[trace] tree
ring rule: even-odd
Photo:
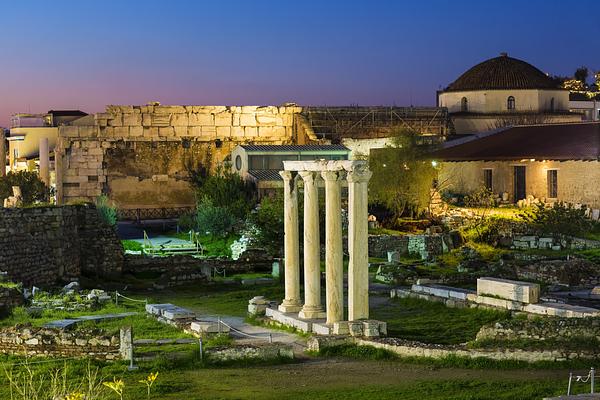
[[[587,80],[589,73],[589,71],[587,67],[583,66],[576,70],[574,74],[574,78],[579,81],[585,86],[587,85]]]
[[[202,174],[197,174],[193,184],[196,189],[197,194],[197,198],[201,200],[205,198],[209,199],[212,204],[224,207],[230,212],[232,216],[238,219],[243,219],[255,205],[255,189],[254,185],[240,177],[239,175],[229,170],[219,166],[213,174],[209,174],[207,170]]]
[[[233,216],[227,208],[223,206],[217,206],[209,197],[203,196],[198,203],[196,216],[198,229],[202,232],[207,232],[213,236],[227,236],[232,230],[234,223]]]
[[[437,171],[432,162],[423,156],[432,150],[431,146],[417,144],[419,137],[415,132],[403,129],[398,131],[393,141],[393,145],[383,149],[373,149],[369,161],[369,166],[373,173],[369,186],[372,203],[384,205],[393,213],[395,219],[406,214],[414,218],[425,211],[429,204],[432,187],[437,175]]]
[[[25,206],[34,204],[40,202],[46,202],[49,200],[50,190],[39,177],[38,173],[27,171],[21,171],[15,172],[11,171],[4,177],[0,177],[0,205],[4,199],[13,195],[12,187],[16,186],[20,187],[22,195],[22,201]]]
[[[284,214],[283,193],[279,191],[275,196],[271,197],[266,196],[262,198],[260,204],[255,213],[251,214],[250,221],[257,229],[255,237],[258,243],[275,253],[280,253],[283,247],[284,229]]]

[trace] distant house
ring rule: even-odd
[[[320,159],[331,160],[345,160],[349,159],[350,150],[342,145],[238,145],[231,154],[232,170],[246,179],[255,183],[260,198],[283,186],[282,179],[278,172],[283,170],[283,161],[300,160],[316,160]]]
[[[569,108],[571,112],[582,114],[583,120],[588,121],[600,121],[600,93],[594,97],[590,98],[586,94],[582,93],[570,93],[569,102]]]
[[[483,133],[445,143],[444,148],[432,154],[432,158],[438,161],[442,161],[439,179],[440,185],[449,192],[466,194],[484,186],[498,194],[507,193],[509,201],[516,202],[530,196],[549,202],[560,201],[583,204],[595,209],[600,209],[600,127],[600,123],[571,123],[545,125],[510,127]]]
[[[465,72],[446,88],[438,93],[438,106],[447,108],[455,133],[459,135],[476,133],[513,125],[531,125],[551,123],[581,122],[582,118],[581,114],[569,112],[569,91],[560,87],[558,83],[534,66],[524,61],[510,57],[504,52],[498,57],[492,58],[474,66]]]
[[[14,171],[27,169],[31,170],[35,170],[38,163],[40,139],[47,138],[50,152],[52,158],[58,135],[59,126],[70,124],[77,120],[89,115],[79,110],[51,110],[44,114],[36,114],[20,113],[12,116],[8,137],[9,145],[9,169]]]

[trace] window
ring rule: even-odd
[[[550,104],[550,111],[553,112],[555,111],[555,101],[554,96],[552,99],[551,97]]]
[[[547,186],[548,184],[547,194],[548,198],[557,198],[558,196],[558,192],[557,175],[558,171],[556,170],[548,170],[547,173]]]
[[[242,160],[240,155],[237,155],[235,161],[235,165],[237,170],[240,171],[242,167]]]
[[[462,97],[461,102],[461,111],[465,112],[468,111],[468,101],[466,97]]]
[[[485,169],[483,170],[484,176],[484,184],[485,188],[491,191],[493,191],[493,180],[492,169]]]
[[[509,96],[507,100],[507,109],[510,110],[514,110],[515,108],[515,98],[513,96]]]

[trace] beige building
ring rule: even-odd
[[[512,203],[530,196],[549,202],[562,201],[577,204],[584,204],[594,209],[600,209],[600,127],[600,123],[580,123],[578,124],[558,124],[512,127],[470,136],[466,138],[446,142],[443,149],[433,154],[434,160],[441,161],[439,180],[441,189],[450,193],[465,194],[472,192],[482,187],[487,187],[500,197],[504,194]]]
[[[581,115],[569,112],[569,91],[559,87],[557,83],[537,68],[521,60],[510,57],[504,52],[498,57],[492,58],[472,67],[442,91],[438,93],[438,106],[447,108],[456,134],[470,134],[500,128],[506,126],[577,122],[581,121]]]

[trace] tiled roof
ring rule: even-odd
[[[504,52],[501,56],[490,59],[474,66],[464,73],[455,81],[446,88],[445,91],[460,91],[483,90],[508,89],[560,89],[557,83],[537,68],[526,62],[507,56]]]
[[[351,151],[346,147],[340,144],[328,145],[260,145],[246,144],[240,146],[247,151],[259,151],[263,152],[268,151],[268,152],[285,151],[294,151],[298,152],[307,151],[317,151],[321,152],[334,151]]]
[[[497,131],[492,131],[453,141],[446,142],[443,149],[430,154],[430,158],[446,161],[479,161],[535,159],[540,160],[600,160],[600,123],[573,123],[569,124],[556,124],[512,127]]]
[[[273,181],[282,180],[282,178],[279,174],[279,170],[250,170],[249,169],[248,174],[255,178],[256,180],[263,181]]]

